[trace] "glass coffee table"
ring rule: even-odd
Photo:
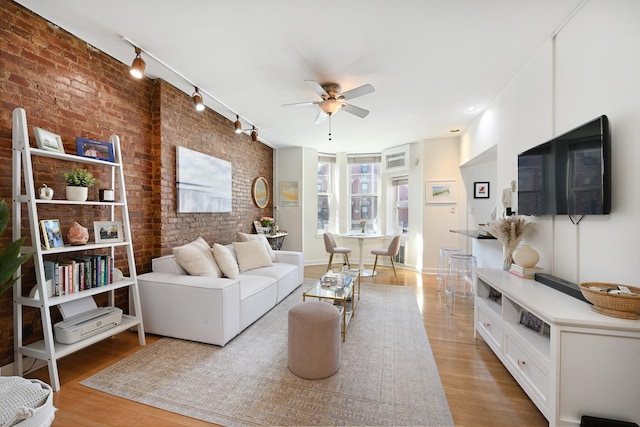
[[[321,300],[326,300],[331,303],[339,310],[342,317],[341,322],[341,330],[343,342],[346,340],[346,333],[347,327],[351,319],[354,315],[356,307],[356,301],[360,299],[360,275],[358,271],[350,271],[347,281],[342,288],[337,283],[340,279],[340,274],[336,273],[328,272],[309,289],[303,293],[303,302],[307,297],[314,298]]]

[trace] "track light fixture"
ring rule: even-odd
[[[251,135],[251,139],[253,142],[257,142],[258,140],[258,133],[254,125],[252,128]]]
[[[192,96],[193,101],[195,106],[196,111],[203,111],[205,108],[202,95],[199,92],[198,88],[196,87],[195,86],[195,91]]]
[[[141,57],[141,48],[135,47],[136,56],[133,61],[132,65],[130,69],[130,74],[135,78],[140,79],[144,76],[144,72],[146,65],[145,61]]]
[[[235,133],[238,134],[242,133],[242,125],[238,114],[236,114],[236,120],[234,124],[235,128]]]

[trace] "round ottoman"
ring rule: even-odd
[[[307,301],[295,305],[288,311],[288,367],[295,375],[307,379],[319,379],[328,377],[337,372],[340,366],[341,347],[340,315],[338,310],[330,303],[318,301]]]

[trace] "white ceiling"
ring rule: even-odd
[[[244,120],[244,127],[258,126],[261,140],[274,147],[305,146],[328,152],[378,152],[384,148],[433,138],[452,137],[451,129],[463,130],[487,106],[584,0],[333,0],[317,1],[293,0],[108,0],[16,0],[22,5],[124,63],[131,64],[135,50],[121,38],[126,37],[215,98],[205,97],[206,105],[233,121],[237,112]],[[333,141],[328,141],[328,120],[316,125],[317,106],[283,108],[282,104],[320,100],[319,96],[310,89],[305,80],[338,82],[345,91],[370,82],[376,92],[348,101],[371,112],[364,120],[341,110],[332,119]],[[189,94],[194,93],[192,86],[143,53],[149,77],[161,77]],[[470,106],[478,108],[475,113],[464,112]]]

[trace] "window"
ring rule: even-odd
[[[317,202],[317,229],[318,233],[323,233],[331,230],[331,226],[333,193],[333,187],[335,163],[335,157],[324,155],[320,155],[318,161],[317,188],[318,199]]]
[[[409,186],[407,178],[397,178],[392,180],[392,185],[394,193],[395,208],[393,213],[394,227],[400,229],[404,232],[408,231],[409,223],[409,213],[408,209],[409,205]]]
[[[351,208],[350,222],[348,229],[352,231],[360,231],[360,220],[366,220],[368,230],[372,227],[377,228],[379,191],[380,165],[381,160],[379,155],[370,155],[368,156],[352,156],[348,158],[350,186]]]

